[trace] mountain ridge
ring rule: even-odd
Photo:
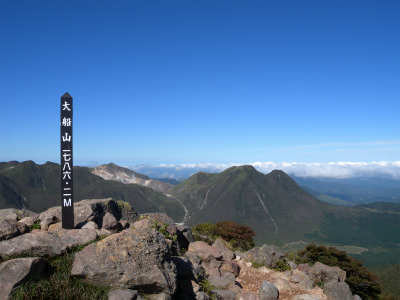
[[[270,243],[277,245],[304,240],[311,242],[318,242],[354,245],[357,246],[379,244],[392,244],[400,241],[384,231],[389,229],[383,217],[387,218],[387,222],[399,230],[398,216],[394,215],[374,213],[362,207],[341,207],[328,204],[317,199],[305,191],[288,175],[282,171],[275,170],[268,174],[259,173],[253,166],[241,166],[239,167],[232,167],[220,173],[210,173],[200,172],[195,174],[170,190],[168,192],[188,208],[188,216],[185,224],[192,225],[208,221],[217,222],[225,219],[250,226],[257,234],[255,240],[257,244]],[[375,228],[370,224],[376,224],[381,230]],[[370,228],[373,234],[367,233]]]

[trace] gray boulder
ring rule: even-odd
[[[324,300],[319,297],[314,295],[303,294],[301,295],[297,295],[293,297],[293,300]]]
[[[105,199],[89,199],[83,200],[74,204],[74,209],[80,207],[89,206],[91,211],[93,211],[92,216],[95,217],[100,214],[107,212],[111,214],[115,217],[117,221],[122,220],[128,221],[130,223],[134,223],[138,219],[138,215],[129,203],[125,201],[119,200],[117,201],[112,198],[107,198]],[[85,218],[85,215],[82,216]]]
[[[343,282],[328,282],[324,284],[323,289],[324,293],[328,298],[330,300],[353,300],[353,296],[349,287],[347,283]]]
[[[112,232],[117,232],[119,229],[122,229],[122,227],[120,228],[120,225],[117,220],[111,213],[107,212],[103,214],[102,215],[101,225],[100,227],[104,229],[108,230]]]
[[[0,219],[11,219],[17,221],[26,217],[36,217],[37,215],[36,213],[26,209],[17,209],[12,208],[8,209],[1,209],[0,212]]]
[[[309,279],[309,277],[305,274],[301,272],[296,271],[295,270],[291,276],[290,275],[289,281],[294,283],[298,283],[305,280]]]
[[[197,256],[203,260],[209,260],[213,258],[217,260],[221,260],[222,259],[222,255],[220,251],[216,248],[212,246],[210,246],[206,243],[202,241],[197,241],[195,242],[194,242],[189,245],[188,252],[194,252]]]
[[[130,228],[118,233],[110,236],[96,243],[92,243],[75,255],[71,275],[82,278],[91,283],[99,285],[131,289],[143,290],[144,292],[153,294],[164,293],[170,295],[174,294],[177,284],[176,271],[175,266],[171,261],[164,236],[154,229],[142,228]]]
[[[354,295],[353,298],[353,300],[362,300],[362,298],[358,295]]]
[[[171,257],[172,261],[175,265],[177,270],[177,279],[188,280],[197,280],[198,277],[203,275],[202,272],[199,272],[199,268],[195,268],[199,265],[195,266],[188,258],[184,257]]]
[[[159,293],[161,294],[155,294],[147,295],[148,299],[153,300],[172,300],[172,299],[171,295],[163,293]]]
[[[312,289],[314,285],[314,281],[308,278],[308,279],[303,280],[298,283],[299,288],[305,290],[312,290]]]
[[[0,299],[2,300],[9,299],[12,292],[15,288],[27,281],[35,278],[41,276],[44,272],[45,263],[42,258],[34,257],[29,258],[19,258],[11,260],[5,262],[0,265]]]
[[[61,209],[61,205],[57,207],[53,207],[43,212],[38,215],[38,220],[40,220],[40,225],[41,229],[45,229],[47,230],[51,224],[54,224],[62,221]],[[74,216],[75,214],[75,208],[74,210]]]
[[[240,274],[240,267],[236,262],[232,261],[227,261],[223,260],[220,268],[220,272],[223,276],[226,273],[234,273],[237,278]]]
[[[239,299],[240,300],[259,300],[258,296],[252,293],[247,291],[243,291]]]
[[[98,237],[96,231],[87,229],[85,230],[67,230],[62,229],[50,232],[46,231],[39,231],[21,235],[9,240],[0,241],[0,256],[4,259],[16,255],[27,255],[27,254],[35,256],[60,255],[73,247],[83,245],[93,241]]]
[[[217,290],[215,289],[210,292],[217,298],[215,299],[222,300],[235,300],[237,297],[237,293],[233,291],[227,290]]]
[[[200,291],[195,294],[195,299],[198,300],[210,300],[210,297],[204,292],[202,291]]]
[[[18,221],[18,222],[26,224],[28,227],[32,227],[36,221],[37,219],[37,217],[24,217],[24,218]]]
[[[142,299],[139,294],[139,292],[135,290],[123,289],[116,289],[118,290],[113,290],[109,292],[108,296],[108,300],[135,300]]]
[[[107,225],[109,222],[107,213],[111,214],[117,221],[122,219],[131,222],[135,222],[137,218],[137,214],[133,209],[128,202],[122,201],[116,201],[110,197],[106,199],[87,199],[74,203],[74,224],[76,228],[80,228],[90,221],[95,221],[101,228],[104,221]],[[48,229],[49,225],[61,222],[61,206],[51,208],[46,211],[39,214],[38,219],[41,220],[40,224],[42,229]],[[115,221],[111,220],[116,227]],[[103,220],[105,216],[107,220]]]
[[[229,288],[231,286],[235,284],[235,275],[232,273],[227,273],[221,277],[220,276],[212,275],[209,276],[208,280],[210,284],[210,285],[214,286],[217,290],[225,290]]]
[[[342,270],[338,267],[334,267],[328,266],[319,262],[317,262],[309,269],[307,273],[308,273],[310,279],[317,281],[332,282],[344,282],[346,278],[346,272]]]
[[[218,249],[221,253],[225,261],[231,261],[233,260],[235,256],[234,252],[229,249],[224,243],[221,239],[218,238],[212,245],[214,247]]]
[[[282,260],[284,257],[284,253],[278,250],[275,246],[270,246],[264,245],[260,248],[261,247],[256,247],[244,253],[244,257],[247,261],[251,261],[256,262],[256,263],[265,265],[267,267],[277,267],[277,261]]]
[[[291,291],[292,289],[292,288],[289,281],[285,279],[281,278],[278,278],[274,280],[273,284],[277,287],[279,291]]]
[[[279,292],[277,288],[273,283],[266,281],[262,281],[259,291],[259,299],[262,300],[277,300],[279,297]]]
[[[3,240],[7,240],[19,235],[23,234],[29,231],[29,230],[26,224],[18,222],[18,221],[11,219],[0,219],[0,241]]]
[[[191,230],[190,227],[189,227],[185,225],[176,225],[177,229],[177,233],[178,243],[180,248],[188,249],[190,243],[194,242],[194,238]]]

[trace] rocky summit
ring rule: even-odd
[[[105,298],[123,300],[171,300],[175,299],[194,300],[222,299],[227,300],[351,300],[361,299],[358,295],[353,295],[345,281],[346,273],[338,268],[321,264],[297,266],[294,262],[290,262],[291,270],[280,272],[271,270],[283,256],[275,247],[265,245],[243,253],[230,251],[223,240],[218,239],[211,245],[201,241],[194,241],[190,228],[183,225],[177,225],[164,213],[152,213],[139,215],[129,204],[109,198],[85,200],[75,203],[75,229],[68,230],[61,228],[60,218],[61,207],[53,207],[44,212],[37,214],[28,211],[20,212],[13,209],[0,210],[1,221],[0,234],[0,300],[12,299],[20,286],[30,281],[38,281],[49,276],[48,258],[68,254],[73,261],[67,276],[86,283],[107,288]],[[323,273],[326,281],[323,289],[314,285],[319,273]],[[263,268],[255,268],[252,264],[263,264]]]

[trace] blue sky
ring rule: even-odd
[[[25,160],[60,162],[60,98],[66,91],[74,98],[74,164],[84,165],[92,163],[147,164],[280,162],[310,163],[400,161],[400,1],[287,0],[271,1],[131,1],[0,0],[0,161]]]

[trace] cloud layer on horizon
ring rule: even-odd
[[[196,173],[201,171],[208,172],[221,172],[233,166],[248,165],[252,165],[259,171],[266,174],[276,169],[281,170],[291,175],[302,177],[320,177],[335,178],[372,177],[387,177],[400,180],[400,161],[386,162],[388,161],[381,161],[379,162],[338,162],[324,163],[268,162],[238,163],[206,163],[169,165],[165,164],[157,165],[146,165],[128,166],[128,168],[153,178],[187,178]]]

